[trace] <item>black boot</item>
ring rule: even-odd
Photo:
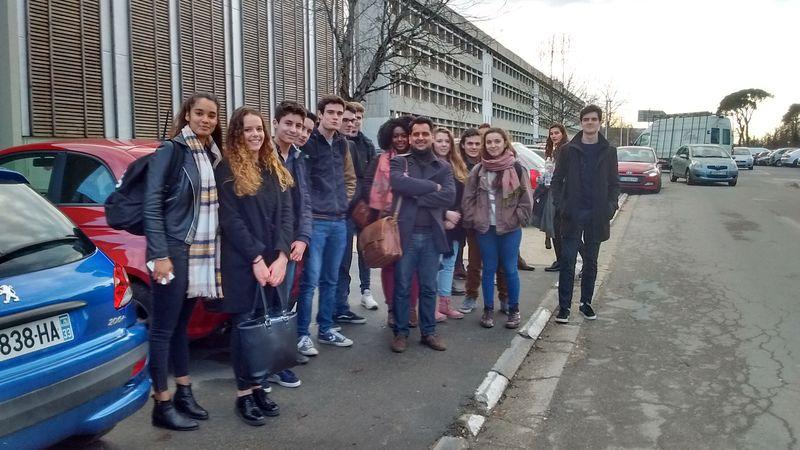
[[[193,396],[191,385],[182,385],[178,384],[176,391],[173,397],[173,401],[175,409],[187,416],[199,420],[207,420],[209,416],[208,412],[198,404]]]
[[[260,409],[256,404],[254,397],[251,393],[247,395],[238,397],[236,401],[235,412],[246,424],[253,426],[261,426],[265,424],[266,420]]]
[[[548,272],[556,272],[560,271],[560,265],[558,261],[559,260],[555,260],[549,267],[545,268],[545,271]]]
[[[159,401],[154,399],[154,406],[152,414],[152,425],[157,427],[180,431],[196,430],[199,426],[198,422],[184,415],[175,409],[173,402],[169,400],[165,401]]]
[[[280,409],[278,405],[268,397],[267,393],[264,389],[258,388],[253,388],[253,396],[256,404],[261,411],[264,416],[272,417],[280,415]]]

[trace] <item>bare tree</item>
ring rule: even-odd
[[[534,108],[539,117],[540,122],[549,124],[560,123],[569,128],[577,128],[579,124],[579,111],[584,105],[583,99],[588,96],[586,86],[578,81],[574,73],[569,67],[568,62],[570,53],[571,41],[567,34],[557,34],[552,36],[540,50],[540,58],[549,68],[549,77],[552,83],[540,84],[539,101]]]
[[[469,21],[448,8],[452,0],[314,0],[314,13],[325,18],[334,37],[337,62],[336,92],[342,97],[348,100],[362,101],[369,93],[390,88],[406,78],[417,76],[422,65],[444,58],[453,57],[467,53],[473,48],[469,40],[448,38],[443,31],[446,24],[451,24],[450,28],[463,28]]]
[[[610,127],[621,126],[622,122],[621,114],[618,113],[625,100],[621,99],[618,91],[612,82],[608,82],[600,89],[598,93],[590,98],[592,102],[603,108],[605,125],[607,134]]]

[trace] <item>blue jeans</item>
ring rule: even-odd
[[[459,241],[453,241],[452,246],[453,254],[449,257],[442,256],[441,261],[440,268],[438,272],[438,295],[441,296],[447,297],[451,296],[455,265],[459,251]]]
[[[580,224],[576,234],[562,237],[562,242],[559,277],[559,307],[564,308],[570,308],[574,289],[575,266],[578,252],[580,252],[583,259],[583,274],[581,278],[581,303],[591,304],[594,291],[597,272],[597,263],[599,252],[600,242],[583,242],[583,228],[591,226],[590,223]]]
[[[408,245],[404,245],[402,258],[395,265],[395,280],[393,306],[393,313],[395,320],[394,335],[409,336],[409,325],[408,327],[410,295],[413,275],[417,272],[419,284],[419,319],[421,334],[426,336],[435,334],[435,317],[437,277],[440,255],[433,244],[432,233],[414,233],[411,237],[411,241]]]
[[[482,290],[484,301],[484,309],[489,310],[494,310],[494,282],[498,266],[502,265],[507,285],[508,295],[508,306],[510,311],[514,312],[518,311],[520,288],[520,283],[518,271],[518,263],[519,249],[521,242],[522,232],[519,228],[506,234],[498,235],[495,227],[491,226],[486,233],[477,235],[483,267],[482,280]]]
[[[309,335],[309,330],[314,292],[319,286],[319,301],[317,319],[320,334],[326,334],[333,324],[333,315],[335,304],[335,298],[339,269],[345,247],[346,229],[345,220],[326,220],[314,219],[311,239],[301,280],[298,304],[298,336]]]
[[[350,271],[353,249],[353,239],[356,234],[356,228],[351,219],[346,221],[347,227],[346,245],[339,272],[339,276],[336,294],[336,303],[335,314],[337,315],[346,313],[350,311],[348,300],[350,291],[350,284],[351,280]],[[361,293],[370,288],[370,269],[366,264],[360,251],[357,254]]]

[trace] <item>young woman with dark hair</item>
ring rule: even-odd
[[[560,259],[562,242],[559,230],[559,223],[555,218],[555,213],[552,197],[549,192],[549,183],[552,173],[555,169],[560,147],[569,141],[565,127],[561,124],[556,123],[550,126],[545,149],[546,168],[551,168],[549,174],[545,174],[539,179],[539,184],[547,190],[547,197],[542,200],[546,202],[543,209],[540,229],[545,232],[546,243],[550,240],[554,249],[556,260],[549,266],[544,269],[548,272],[556,272],[560,270]]]
[[[236,414],[247,424],[256,426],[265,424],[265,416],[278,416],[279,407],[270,400],[262,387],[266,380],[254,379],[242,370],[240,341],[236,325],[253,317],[255,313],[265,314],[258,289],[263,289],[268,300],[278,304],[280,297],[276,289],[283,281],[294,235],[294,221],[290,189],[294,184],[293,178],[278,156],[262,116],[256,109],[242,106],[234,112],[230,122],[223,160],[215,171],[220,184],[220,223],[222,231],[221,266],[224,296],[222,309],[231,315],[232,326],[231,341],[231,360],[237,384]]]
[[[378,133],[378,144],[383,151],[374,159],[370,163],[366,170],[363,188],[363,198],[371,208],[377,210],[382,217],[393,213],[393,195],[390,183],[390,177],[389,163],[394,156],[409,152],[409,124],[412,117],[405,116],[388,120],[380,127]],[[381,283],[388,311],[387,322],[390,327],[394,324],[393,308],[394,276],[395,266],[391,265],[381,269]],[[410,303],[410,315],[409,324],[413,327],[417,326],[418,320],[417,307],[419,295],[419,287],[415,277],[412,283]]]
[[[456,151],[454,138],[451,132],[445,128],[437,128],[434,132],[434,152],[438,158],[445,160],[451,165],[456,189],[456,198],[452,207],[446,211],[444,224],[447,238],[452,248],[452,255],[443,255],[437,281],[438,298],[436,314],[438,319],[444,317],[455,319],[460,319],[464,317],[463,313],[453,308],[451,304],[451,299],[455,265],[461,244],[465,237],[465,232],[461,224],[461,200],[463,195],[464,185],[469,173],[459,151]]]
[[[499,128],[489,128],[483,136],[483,147],[481,153],[481,161],[471,172],[465,187],[462,205],[464,226],[476,230],[482,263],[482,289],[484,301],[484,312],[481,319],[481,327],[490,328],[494,326],[493,312],[494,308],[494,282],[498,266],[502,266],[508,289],[508,307],[506,328],[518,328],[521,320],[519,309],[520,284],[517,264],[522,234],[521,226],[531,217],[532,202],[528,172],[517,160],[506,132]]]
[[[213,94],[197,93],[186,99],[174,119],[172,138],[163,142],[149,161],[143,211],[148,263],[152,277],[153,308],[150,329],[150,367],[155,403],[152,415],[152,425],[173,430],[192,430],[198,428],[198,420],[208,419],[208,412],[197,403],[193,395],[188,371],[189,352],[186,328],[198,297],[219,298],[221,294],[218,278],[218,213],[217,188],[213,167],[221,158],[221,128],[218,122],[219,102]],[[168,372],[171,364],[178,389],[172,399],[168,390]],[[172,152],[182,152],[181,163],[173,174]]]

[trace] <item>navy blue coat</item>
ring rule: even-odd
[[[432,214],[433,218],[431,231],[435,247],[438,253],[446,254],[452,252],[451,245],[447,238],[443,223],[444,212],[454,204],[456,193],[452,169],[446,161],[435,158],[431,161],[427,176],[423,175],[423,167],[414,159],[413,152],[408,154],[395,156],[390,162],[390,181],[395,203],[402,197],[402,203],[399,213],[398,224],[403,250],[405,251],[413,233],[414,226],[418,212]],[[437,184],[441,186],[441,191],[436,191]],[[420,211],[419,207],[425,207]]]
[[[313,217],[332,220],[345,218],[349,208],[349,202],[346,189],[344,169],[347,146],[345,138],[340,133],[336,132],[330,145],[317,128],[312,133],[308,141],[301,149],[307,155],[306,164],[309,182]]]
[[[293,203],[294,217],[294,240],[303,242],[307,244],[310,242],[312,227],[312,221],[311,198],[306,163],[307,156],[301,150],[292,145],[287,159],[284,164],[290,172],[294,180],[294,185],[291,190],[291,195]]]

